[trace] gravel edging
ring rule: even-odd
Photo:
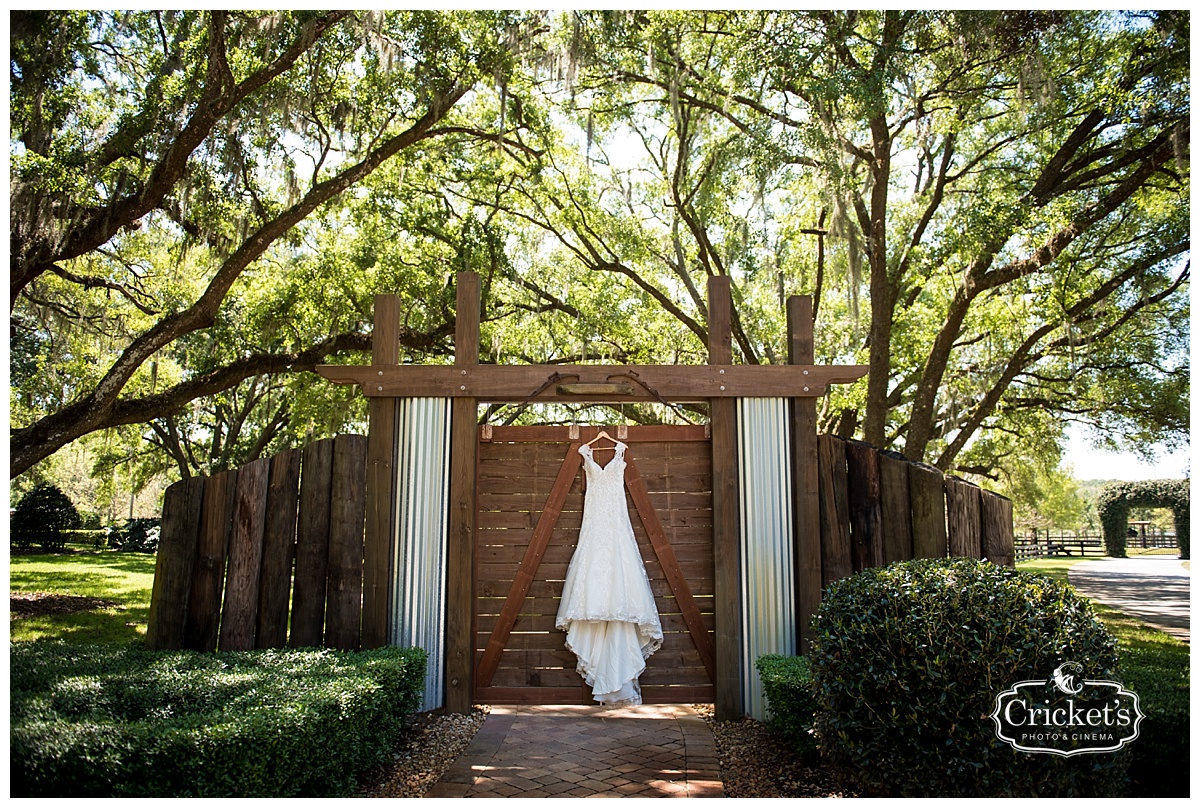
[[[357,797],[380,798],[419,798],[435,785],[454,761],[469,744],[483,723],[490,710],[487,706],[474,705],[470,714],[447,714],[440,710],[415,714],[410,719],[392,754],[392,760],[365,775],[361,780]]]
[[[807,760],[792,750],[762,722],[747,717],[737,721],[715,722],[713,704],[692,705],[713,730],[726,798],[854,797],[858,795],[841,787],[831,773],[819,761]]]
[[[839,786],[830,772],[818,762],[805,759],[791,750],[761,722],[748,718],[737,721],[715,722],[712,704],[691,705],[713,731],[726,798],[854,797],[858,795]],[[392,755],[392,760],[367,774],[361,781],[358,797],[379,798],[419,798],[435,785],[472,740],[489,713],[487,705],[476,705],[468,715],[445,714],[441,711],[418,713],[411,718]]]

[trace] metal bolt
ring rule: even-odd
[[[460,387],[460,391],[465,391],[466,389],[465,385],[461,385]]]
[[[381,392],[383,391],[383,387],[381,386],[377,386],[377,391]]]
[[[719,374],[725,374],[725,369],[720,369],[719,372]]]
[[[723,391],[726,389],[725,385],[720,385],[720,390]]]
[[[381,370],[379,370],[378,373],[379,376],[383,376],[384,374],[385,373]]]
[[[809,375],[809,371],[808,370],[804,370],[803,373],[803,375]]]
[[[461,375],[466,376],[467,374],[467,369],[466,371],[465,369],[461,371]]]
[[[803,389],[804,392],[808,392],[810,388],[807,386],[806,385]]]

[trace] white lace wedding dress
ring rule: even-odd
[[[582,523],[576,548],[566,575],[556,627],[567,632],[566,647],[578,656],[577,670],[592,688],[595,700],[607,705],[642,704],[638,678],[645,668],[645,660],[662,645],[663,635],[657,609],[628,515],[624,492],[625,444],[618,442],[613,459],[602,468],[594,461],[590,446],[580,446],[587,483]]]

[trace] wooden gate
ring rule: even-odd
[[[478,454],[474,600],[475,673],[474,700],[480,703],[594,704],[589,689],[575,670],[576,657],[564,647],[565,634],[554,626],[563,584],[581,524],[583,492],[579,445],[597,435],[597,427],[486,427],[481,428]],[[703,426],[645,426],[621,428],[620,439],[628,445],[625,481],[630,517],[657,604],[664,633],[663,647],[650,658],[640,680],[645,703],[713,702],[714,696],[714,574],[711,451],[708,429]]]

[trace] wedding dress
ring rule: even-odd
[[[625,444],[617,442],[614,458],[603,468],[594,461],[590,446],[580,446],[587,484],[582,522],[577,544],[566,575],[555,627],[567,632],[566,647],[578,656],[577,670],[592,688],[595,700],[605,704],[642,704],[638,678],[645,668],[645,660],[662,646],[663,635],[657,609],[628,515],[624,492]]]

